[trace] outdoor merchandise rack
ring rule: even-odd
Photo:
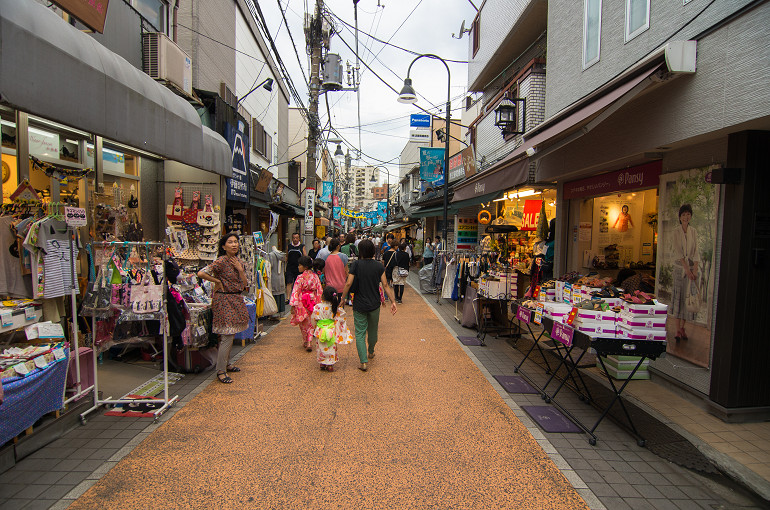
[[[487,334],[493,332],[518,339],[521,331],[512,318],[508,320],[508,302],[516,298],[518,279],[518,274],[515,269],[507,269],[501,270],[492,270],[488,276],[479,277],[477,296],[475,300],[478,304],[479,314],[477,318],[478,330],[476,335],[482,346],[486,346],[485,339]],[[498,306],[505,317],[506,325],[492,325],[491,306]]]
[[[561,360],[553,370],[545,361],[551,376],[542,387],[537,387],[544,402],[554,404],[557,408],[590,436],[588,441],[593,447],[597,442],[596,429],[607,415],[617,401],[627,421],[631,432],[635,437],[639,446],[644,447],[646,443],[637,430],[621,396],[628,383],[647,358],[655,359],[665,354],[667,342],[654,340],[637,340],[626,338],[593,337],[571,326],[544,316],[541,318],[543,332],[547,332],[553,340]],[[581,360],[590,351],[595,352],[612,390],[613,397],[601,411],[600,416],[590,428],[578,419],[555,398],[567,381],[571,380],[580,398],[587,403],[596,402],[591,396],[578,368]],[[603,358],[612,355],[631,355],[640,357],[630,374],[620,386],[616,385],[606,368]],[[528,325],[535,320],[535,311],[520,306],[517,310],[516,318]],[[551,393],[548,389],[562,367],[566,367],[567,373]],[[583,350],[575,360],[571,355],[575,346]],[[519,371],[532,350],[530,350],[515,371]],[[536,346],[543,333],[537,336],[532,336]],[[534,385],[532,379],[521,373]],[[581,387],[586,391],[584,395]]]
[[[165,269],[165,264],[167,257],[165,243],[157,242],[128,242],[118,241],[108,242],[92,242],[89,247],[94,248],[120,247],[131,248],[144,247],[148,249],[161,248],[164,269],[162,275],[161,284],[161,304],[159,321],[163,339],[163,399],[142,399],[141,403],[155,403],[163,405],[152,413],[155,422],[171,406],[179,399],[178,395],[170,397],[169,392],[168,346],[167,329],[167,310],[166,295],[167,283]],[[86,424],[86,416],[103,405],[129,404],[138,402],[132,399],[114,399],[110,396],[104,399],[99,399],[98,384],[98,357],[95,339],[96,325],[96,317],[92,317],[92,333],[94,337],[93,359],[94,373],[94,405],[79,415],[82,424]]]

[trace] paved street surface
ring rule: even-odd
[[[590,446],[584,433],[544,433],[519,406],[544,404],[537,395],[508,394],[492,376],[511,375],[523,355],[505,340],[487,336],[487,347],[463,347],[454,337],[476,334],[455,322],[453,302],[435,305],[435,296],[422,296],[409,286],[395,318],[383,309],[377,355],[366,374],[359,371],[354,345],[342,346],[335,373],[320,372],[313,354],[301,350],[298,330],[283,320],[264,337],[241,352],[234,384],[227,386],[212,380],[214,374],[187,375],[171,389],[183,398],[154,425],[150,419],[109,417],[94,412],[87,422],[0,475],[0,508],[353,508],[482,508],[707,509],[762,508],[763,504],[719,476],[702,476],[640,448],[629,434],[608,419],[599,426],[597,447]],[[562,403],[587,422],[599,413],[564,389]],[[526,374],[536,380],[544,375],[532,364]],[[414,272],[408,281],[417,284]]]
[[[492,508],[585,508],[584,501],[453,338],[432,315],[429,307],[411,291],[396,317],[383,313],[375,359],[366,373],[358,371],[354,345],[344,346],[334,373],[320,371],[314,355],[301,348],[299,331],[285,321],[241,359],[233,385],[212,384],[146,439],[69,508],[279,508],[465,508],[477,506]]]

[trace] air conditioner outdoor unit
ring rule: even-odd
[[[192,95],[192,59],[168,37],[161,33],[144,33],[143,38],[143,60],[144,72],[156,80],[163,80],[173,83],[187,94]]]

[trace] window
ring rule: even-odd
[[[629,41],[649,28],[650,8],[650,0],[626,0],[625,42]]]
[[[131,4],[136,10],[160,32],[164,33],[170,37],[174,36],[169,30],[168,4],[162,0],[132,0]]]
[[[480,18],[477,16],[473,23],[471,28],[472,44],[472,52],[473,56],[475,56],[480,46],[480,36],[479,32]]]
[[[584,0],[584,30],[583,53],[583,69],[587,68],[600,60],[601,19],[602,0]]]
[[[256,119],[252,119],[252,147],[254,151],[264,156],[266,155],[265,135],[266,136],[264,128]]]

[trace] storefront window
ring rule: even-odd
[[[16,124],[12,121],[6,119],[4,115],[0,120],[0,130],[2,134],[2,204],[10,201],[9,197],[18,186],[16,148]]]

